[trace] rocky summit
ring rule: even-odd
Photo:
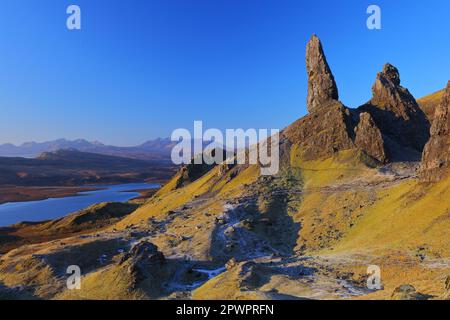
[[[306,65],[308,77],[308,90],[307,105],[309,112],[313,112],[325,106],[330,102],[339,98],[337,86],[332,73],[327,62],[320,39],[314,34],[307,45],[306,52]]]
[[[415,99],[408,90],[400,85],[400,75],[398,69],[389,63],[384,65],[383,70],[378,73],[374,84],[372,88],[372,99],[367,103],[359,108],[359,110],[370,113],[383,135],[385,140],[389,140],[390,150],[390,155],[393,156],[396,148],[405,147],[421,152],[429,137],[429,129],[430,125],[425,114],[420,108]]]

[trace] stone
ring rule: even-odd
[[[308,91],[307,104],[309,113],[316,111],[322,107],[327,105],[331,101],[339,99],[337,86],[333,75],[328,64],[323,50],[321,42],[317,36],[313,35],[307,44],[306,53],[306,63],[308,78]]]
[[[165,258],[163,254],[158,250],[157,246],[147,241],[141,241],[133,246],[130,251],[130,252],[124,255],[119,263],[121,265],[126,265],[128,273],[134,276],[137,282],[143,281],[145,279],[153,276],[159,273],[161,268],[165,263]]]
[[[427,300],[432,297],[431,296],[423,294],[417,292],[414,286],[407,284],[406,285],[402,285],[396,288],[393,293],[391,297],[392,300]]]

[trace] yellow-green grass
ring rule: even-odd
[[[364,210],[364,214],[355,226],[349,230],[334,250],[341,251],[373,249],[393,249],[397,248],[412,249],[422,245],[428,246],[435,255],[450,257],[450,202],[450,177],[438,183],[431,185],[425,185],[415,180],[410,180],[386,189],[377,190],[377,201],[371,206]]]

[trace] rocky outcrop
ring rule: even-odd
[[[207,164],[205,160],[207,156],[210,160],[214,160],[216,155],[222,154],[220,158],[223,161],[230,156],[228,152],[221,148],[212,149],[206,150],[201,154],[197,155],[192,159],[190,163],[183,166],[176,175],[176,189],[183,187],[195,181],[207,173],[211,170],[217,165],[215,162],[211,164]]]
[[[373,97],[368,103],[358,109],[363,112],[370,113],[374,121],[381,132],[399,145],[411,148],[421,152],[429,136],[429,123],[424,113],[420,108],[414,98],[407,89],[401,86],[400,76],[397,68],[390,64],[386,64],[383,68],[382,72],[378,73],[376,80],[372,88]]]
[[[373,96],[370,102],[378,108],[392,112],[397,117],[408,121],[411,117],[411,113],[418,109],[418,105],[413,96],[409,93],[408,89],[404,88],[400,85],[400,77],[398,69],[389,63],[384,66],[382,72],[378,73],[372,89]]]
[[[450,80],[440,103],[435,112],[433,123],[430,132],[431,136],[424,149],[420,174],[422,180],[430,182],[437,181],[443,178],[449,173],[450,161],[450,135],[449,131],[450,123]]]
[[[302,152],[302,159],[307,160],[312,160],[333,155],[340,151],[355,148],[352,136],[353,131],[351,123],[351,117],[350,110],[344,106],[339,102],[336,101],[330,104],[320,112],[314,112],[298,120],[286,129],[284,133],[291,143],[299,145]]]
[[[338,100],[338,90],[332,73],[327,62],[322,46],[321,42],[317,36],[313,35],[307,45],[306,52],[306,63],[308,78],[308,91],[307,104],[309,112],[313,112],[316,111],[322,107],[328,105],[330,101]]]
[[[391,297],[392,300],[427,300],[431,298],[431,296],[417,292],[414,286],[410,285],[406,284],[408,285],[402,285],[396,288],[393,293]]]
[[[125,254],[120,261],[119,265],[126,266],[128,273],[132,275],[137,283],[146,279],[153,278],[158,275],[161,271],[162,266],[166,263],[164,255],[158,250],[157,246],[147,241],[141,241],[132,247],[129,253]]]
[[[387,158],[382,134],[369,113],[359,113],[351,110],[338,101],[338,90],[334,78],[326,60],[322,45],[317,36],[313,35],[307,46],[306,62],[308,77],[308,109],[310,113],[289,126],[283,133],[290,143],[300,146],[302,160],[311,160],[332,156],[340,151],[357,148],[361,149],[368,155],[381,162],[385,162]],[[357,117],[361,119],[358,125]],[[390,76],[394,78],[395,74]]]
[[[355,138],[355,144],[361,149],[368,155],[382,163],[386,162],[387,158],[383,139],[382,135],[379,129],[376,125],[369,113],[362,113],[358,116],[360,117],[359,122],[355,130],[356,137]]]

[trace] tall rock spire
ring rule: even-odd
[[[333,100],[338,100],[338,90],[332,73],[327,62],[320,39],[315,35],[313,35],[307,44],[306,53],[306,63],[308,78],[308,89],[307,106],[309,112],[314,112],[322,106],[326,105]]]

